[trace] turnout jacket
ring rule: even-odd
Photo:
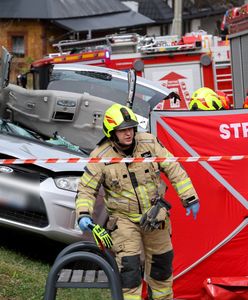
[[[106,208],[110,215],[121,216],[129,218],[132,222],[139,222],[141,217],[151,206],[153,201],[159,196],[163,196],[160,190],[162,182],[160,175],[161,171],[167,176],[182,202],[183,206],[186,207],[198,201],[198,197],[190,179],[186,172],[178,162],[144,163],[135,162],[133,163],[88,163],[82,176],[78,186],[78,192],[76,198],[76,207],[77,219],[86,214],[92,215],[97,194],[101,185],[104,187],[105,193],[104,199]],[[170,152],[157,141],[156,137],[148,133],[135,133],[135,144],[132,157],[169,157],[173,156]],[[108,139],[101,144],[91,153],[90,157],[126,157],[126,155],[119,150],[112,141]]]

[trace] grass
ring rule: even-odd
[[[2,246],[0,249],[0,300],[42,300],[44,296],[45,286],[47,276],[51,267],[50,263],[43,262],[26,256],[21,253]],[[91,289],[58,289],[56,300],[69,300],[67,299],[76,300],[107,300],[111,299],[110,292],[109,290]]]

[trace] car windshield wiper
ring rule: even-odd
[[[2,121],[1,125],[0,130],[2,132],[9,132],[14,133],[13,129],[11,127],[6,120],[2,120],[1,123]]]

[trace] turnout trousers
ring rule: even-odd
[[[127,300],[141,300],[142,284],[142,260],[144,260],[144,280],[148,283],[152,296],[152,300],[164,300],[173,299],[172,282],[173,282],[172,273],[172,268],[173,252],[171,240],[171,226],[169,217],[165,222],[163,228],[154,230],[151,232],[145,232],[140,228],[139,224],[131,222],[129,219],[118,216],[117,225],[115,230],[111,234],[113,241],[113,251],[116,256],[116,260],[119,267],[124,299]]]

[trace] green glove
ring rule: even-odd
[[[87,226],[92,230],[92,233],[97,245],[100,247],[103,245],[104,246],[107,248],[111,248],[113,244],[111,236],[108,233],[104,228],[97,224],[93,224],[92,226],[91,224]]]

